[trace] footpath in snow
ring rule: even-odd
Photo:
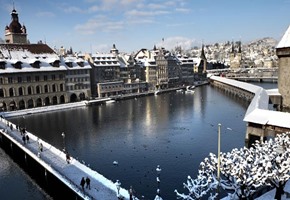
[[[15,127],[17,126],[2,118],[0,120],[0,131],[8,137],[17,145],[38,162],[76,192],[85,199],[97,199],[116,200],[118,192],[117,189],[116,184],[72,157],[71,156],[68,164],[67,159],[65,152],[58,149],[29,132],[26,132],[30,140],[26,143],[23,142],[21,132]],[[83,192],[80,183],[82,177],[89,177],[91,181],[91,189],[85,189]],[[129,193],[127,189],[120,188],[119,192],[125,199],[129,199]]]

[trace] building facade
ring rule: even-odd
[[[276,48],[276,53],[278,57],[278,64],[279,68],[278,73],[278,89],[280,93],[282,96],[282,108],[289,110],[290,108],[290,87],[289,89],[290,82],[290,78],[289,80],[290,74],[290,25],[279,43]]]

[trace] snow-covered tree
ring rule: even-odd
[[[177,197],[183,199],[199,199],[206,195],[211,190],[216,191],[217,185],[227,191],[233,191],[229,196],[232,199],[252,199],[258,189],[263,186],[268,185],[275,186],[277,190],[275,198],[280,199],[285,185],[290,177],[290,148],[289,133],[278,135],[276,138],[262,143],[257,142],[250,148],[233,149],[231,152],[220,154],[220,181],[217,176],[218,164],[218,159],[215,154],[210,153],[209,157],[204,159],[204,161],[200,164],[200,168],[196,179],[192,179],[189,176],[187,182],[182,185],[189,191],[188,194],[181,194],[176,191]],[[215,198],[218,194],[210,194],[211,199]]]
[[[275,138],[261,144],[258,142],[253,146],[257,149],[257,153],[259,153],[259,159],[263,161],[267,176],[267,183],[276,188],[275,199],[281,199],[281,196],[284,192],[284,187],[286,183],[290,178],[290,142],[289,133],[278,134]]]

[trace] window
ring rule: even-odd
[[[60,84],[60,91],[63,91],[64,87],[63,84]]]
[[[1,87],[0,90],[0,97],[4,97],[4,91]]]
[[[40,94],[40,86],[36,86],[36,93],[39,94]]]
[[[63,80],[63,76],[64,78],[63,74],[60,74],[59,77],[60,80]]]
[[[27,76],[27,82],[31,82],[31,76]]]
[[[13,78],[12,77],[8,77],[8,83],[13,83]]]
[[[3,78],[0,78],[0,84],[3,84]]]
[[[18,77],[18,79],[17,77],[18,83],[22,83],[22,77]]]
[[[43,79],[44,77],[44,81],[47,81],[48,80],[47,75],[44,75]]]
[[[55,92],[56,92],[56,85],[54,83],[52,86],[52,91]]]
[[[45,85],[44,88],[44,92],[46,93],[50,92],[48,90],[48,85]]]
[[[31,95],[32,93],[32,89],[30,85],[28,88],[28,95]]]
[[[19,94],[19,96],[22,96],[23,94],[23,88],[21,86],[18,90]]]
[[[0,62],[0,69],[5,69],[5,62]]]
[[[51,79],[54,80],[55,80],[55,75],[51,75]]]
[[[40,79],[39,76],[35,76],[35,81],[38,82],[39,82]]]
[[[9,96],[12,97],[14,96],[14,92],[13,88],[10,88],[9,91]]]

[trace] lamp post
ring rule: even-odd
[[[65,142],[65,133],[63,131],[61,135],[63,139],[63,149],[64,153],[66,150],[65,145],[66,147]]]
[[[220,134],[221,130],[220,132],[221,128],[221,124],[219,122],[218,127],[218,161],[217,165],[218,163],[217,170],[217,176],[219,183],[220,181],[220,136],[221,132]]]
[[[221,135],[220,137],[221,131],[221,125],[219,122],[218,127],[218,157],[217,170],[217,174],[218,184],[217,188],[218,198],[219,200],[219,196],[220,180],[220,139]]]
[[[121,182],[118,180],[117,179],[115,185],[116,183],[117,192],[117,196],[119,199],[120,195],[120,192]]]

